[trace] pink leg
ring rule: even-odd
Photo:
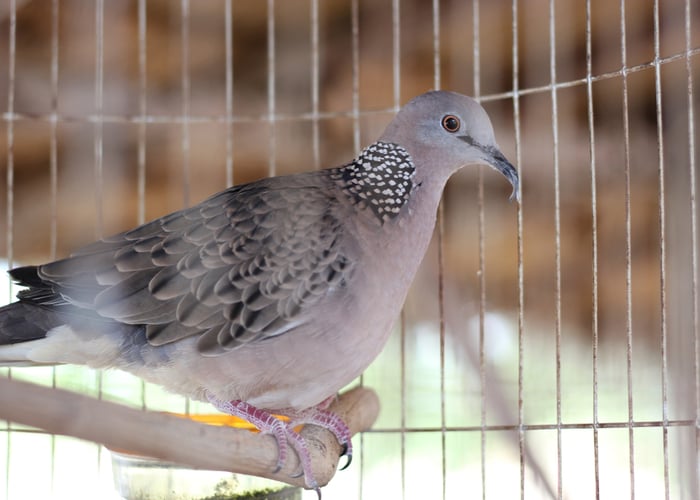
[[[208,401],[220,411],[244,419],[257,427],[262,433],[271,434],[276,440],[279,452],[276,466],[274,471],[278,472],[283,467],[287,457],[288,443],[292,445],[298,455],[307,487],[316,491],[319,499],[321,499],[321,493],[318,484],[313,475],[311,467],[311,460],[308,448],[302,437],[294,431],[294,427],[278,419],[268,412],[257,408],[244,401],[239,400],[223,401],[207,394]]]
[[[276,418],[268,412],[259,409],[241,400],[227,401],[219,400],[207,393],[207,398],[211,404],[221,412],[241,418],[254,425],[264,434],[271,434],[276,440],[278,447],[278,460],[274,472],[278,472],[284,465],[287,455],[287,429],[285,423]]]
[[[319,500],[321,499],[321,495],[319,486],[313,475],[311,464],[311,460],[308,448],[304,440],[301,435],[293,430],[293,427],[287,424],[286,428],[287,438],[291,445],[297,453],[302,470],[300,474],[296,474],[291,477],[296,477],[303,474],[307,487],[316,491],[318,495]]]
[[[316,406],[302,411],[286,410],[282,410],[281,413],[291,417],[291,422],[287,424],[289,428],[294,428],[303,424],[310,424],[319,426],[332,432],[343,448],[340,456],[347,455],[347,462],[340,470],[346,469],[350,464],[352,460],[352,449],[351,434],[349,429],[343,420],[334,413],[327,410],[331,403],[335,400],[336,396],[331,396]]]

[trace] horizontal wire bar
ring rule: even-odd
[[[447,432],[470,432],[493,431],[514,431],[559,430],[604,429],[650,428],[679,427],[700,427],[700,423],[693,420],[671,420],[665,421],[653,421],[616,422],[580,423],[544,424],[524,424],[520,426],[516,424],[489,425],[483,426],[478,425],[470,426],[448,426],[443,429]],[[442,432],[443,427],[438,426],[434,427],[412,427],[404,429],[396,428],[378,428],[365,431],[369,433],[427,432]]]
[[[638,72],[655,68],[658,65],[663,65],[690,57],[700,55],[700,46],[695,48],[665,57],[643,63],[633,66],[595,75],[591,75],[590,80],[587,75],[581,78],[553,84],[518,89],[515,93],[511,91],[481,96],[481,101],[493,101],[513,98],[516,93],[520,96],[530,95],[579,86],[586,85],[589,81],[593,83],[623,76]]]
[[[6,112],[0,115],[3,121],[37,121],[50,122],[57,121],[67,123],[93,123],[98,122],[112,124],[144,124],[180,125],[184,122],[191,124],[226,124],[230,123],[237,124],[294,121],[312,121],[316,119],[355,118],[353,111],[342,111],[340,112],[327,112],[291,114],[276,114],[272,116],[266,113],[255,116],[198,115],[191,114],[185,118],[181,115],[149,115],[143,116],[139,115],[89,114],[83,115],[26,113],[16,112],[12,113]],[[386,114],[392,114],[397,111],[392,108],[367,111],[359,111],[360,116]]]
[[[595,428],[599,429],[658,428],[683,427],[700,428],[700,423],[690,419],[684,420],[670,420],[666,421],[660,420],[599,422],[597,424],[591,423],[531,424],[518,425],[514,424],[461,426],[409,427],[403,428],[397,427],[375,428],[364,432],[374,434],[411,433],[440,433],[444,431],[449,433],[460,432],[486,432],[509,431],[573,430],[591,430]],[[0,427],[0,434],[9,432],[43,434],[48,434],[40,429],[10,427],[10,429]]]
[[[295,121],[308,121],[341,118],[357,119],[358,111],[349,110],[332,112],[309,112],[293,114],[276,113],[272,115],[265,113],[258,115],[239,116],[213,115],[190,115],[186,117],[171,115],[132,115],[98,114],[75,115],[54,113],[44,114],[37,113],[3,112],[0,117],[4,122],[17,121],[42,121],[47,122],[58,121],[68,123],[94,123],[98,122],[116,124],[181,124],[185,121],[190,124],[225,123],[239,124]],[[662,65],[700,55],[700,47],[672,55],[626,68],[591,76],[590,81],[594,83],[654,68],[658,65]],[[578,79],[535,87],[523,88],[513,91],[493,94],[481,95],[479,99],[481,102],[511,99],[515,96],[525,96],[584,85],[588,84],[589,78],[583,77]],[[391,107],[359,111],[359,116],[369,116],[395,113],[396,108]]]

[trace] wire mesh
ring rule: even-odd
[[[384,412],[374,429],[359,437],[359,463],[337,476],[325,492],[329,498],[528,498],[697,498],[700,487],[700,337],[698,322],[695,84],[699,67],[698,13],[689,0],[655,0],[643,3],[550,2],[425,2],[409,1],[207,2],[136,0],[121,4],[52,0],[48,29],[41,31],[41,2],[12,0],[0,8],[2,120],[3,255],[9,266],[61,257],[78,245],[182,207],[235,182],[338,164],[360,151],[409,97],[430,88],[448,88],[474,95],[489,111],[505,152],[521,169],[521,204],[506,206],[498,179],[480,167],[455,175],[440,206],[436,236],[387,349],[361,380],[380,391]],[[51,497],[90,498],[110,490],[108,454],[99,448],[4,422],[0,434],[0,499]],[[3,374],[71,388],[150,409],[196,410],[200,408],[115,372],[103,376],[63,367],[52,370],[0,369]],[[82,24],[94,27],[89,35],[74,28]]]

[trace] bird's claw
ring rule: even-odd
[[[301,477],[304,473],[303,467],[300,464],[298,471],[288,475],[291,478],[296,478]]]
[[[348,445],[348,443],[343,443],[342,446],[342,450],[340,456],[341,457],[345,456],[346,458],[346,463],[338,470],[343,470],[347,469],[350,465],[352,461],[352,450]]]
[[[327,409],[335,397],[331,397],[326,400],[317,406],[304,411],[295,415],[293,422],[287,425],[294,427],[301,424],[310,424],[317,425],[330,431],[342,447],[340,457],[347,456],[347,461],[339,470],[345,470],[352,463],[352,449],[351,434],[349,429],[343,420],[337,415]]]

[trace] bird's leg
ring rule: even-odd
[[[301,467],[301,473],[292,475],[292,477],[297,477],[303,474],[307,487],[316,491],[318,495],[319,500],[321,499],[320,489],[312,471],[311,464],[311,459],[307,444],[300,434],[294,431],[294,426],[287,424],[286,425],[286,433],[288,441],[297,453]]]
[[[222,412],[239,417],[251,423],[263,433],[272,434],[278,445],[279,454],[275,472],[279,471],[284,465],[287,455],[288,444],[292,446],[298,455],[302,471],[298,475],[303,475],[307,487],[316,491],[320,500],[321,496],[320,489],[312,471],[310,454],[305,441],[294,429],[299,425],[310,424],[319,426],[332,432],[343,448],[342,454],[348,457],[347,462],[341,470],[346,468],[350,465],[352,457],[352,446],[349,428],[341,418],[327,409],[337,396],[331,396],[316,406],[305,410],[299,411],[293,409],[275,410],[276,413],[290,417],[290,422],[286,423],[277,418],[267,411],[257,408],[242,400],[227,401],[218,399],[210,394],[206,397],[212,405]]]
[[[302,437],[294,431],[294,427],[282,421],[267,411],[257,408],[242,400],[227,401],[218,399],[212,395],[207,393],[207,398],[211,404],[221,412],[241,418],[252,424],[264,434],[271,434],[275,438],[279,450],[277,463],[274,472],[278,472],[283,467],[287,457],[288,443],[292,446],[298,455],[305,481],[307,487],[316,491],[319,500],[322,498],[319,486],[312,473],[311,460],[307,445]]]
[[[275,467],[274,472],[278,472],[283,467],[287,457],[288,441],[288,430],[286,424],[266,411],[257,408],[244,401],[238,400],[228,401],[220,400],[208,393],[207,398],[211,404],[221,412],[241,418],[252,424],[264,434],[271,434],[276,440],[278,448],[278,459]]]
[[[343,420],[337,415],[327,409],[336,397],[331,396],[316,406],[299,412],[290,411],[282,413],[291,417],[291,422],[287,424],[288,428],[293,428],[303,424],[310,424],[317,425],[332,432],[342,447],[341,456],[347,456],[346,464],[340,469],[343,470],[349,466],[352,460],[352,446],[350,430]]]

